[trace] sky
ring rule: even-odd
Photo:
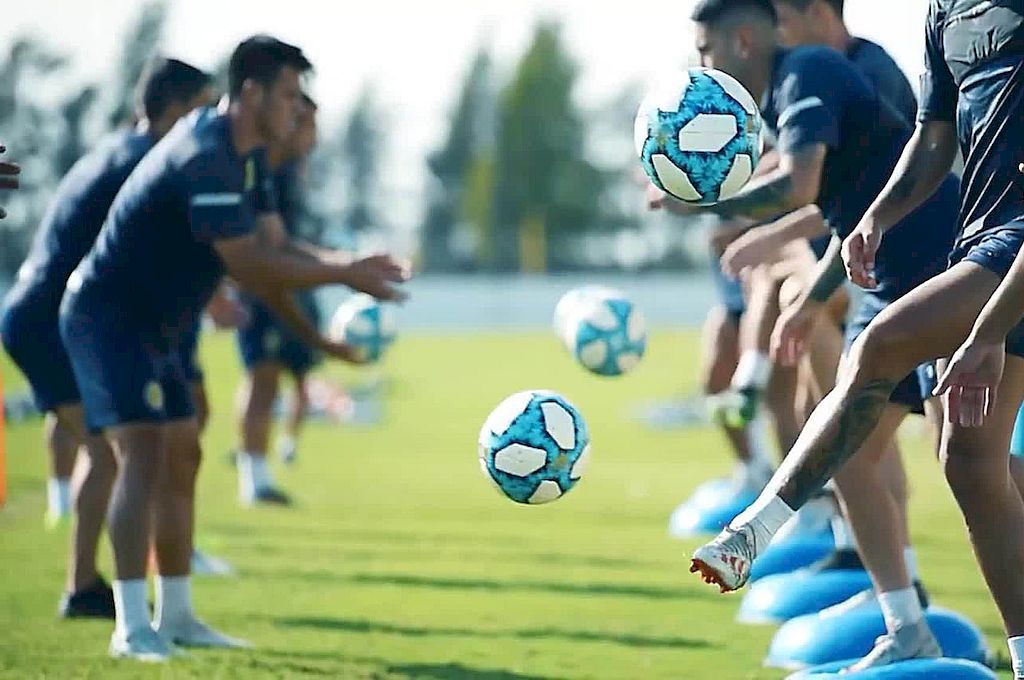
[[[692,55],[692,33],[688,16],[694,2],[687,0],[640,0],[601,2],[590,0],[393,0],[370,2],[307,0],[171,0],[167,34],[161,51],[204,67],[212,67],[241,39],[254,32],[267,32],[302,46],[317,67],[313,89],[327,123],[339,121],[367,82],[373,85],[385,110],[390,185],[415,193],[423,187],[423,155],[438,144],[446,130],[445,119],[473,54],[485,45],[500,65],[508,69],[524,48],[538,19],[561,18],[567,45],[582,69],[577,98],[582,106],[597,106],[637,78],[648,80],[667,69],[686,65]],[[71,56],[76,73],[84,79],[102,79],[119,54],[118,39],[138,13],[142,0],[33,0],[4,2],[0,33],[0,53],[13,37],[30,31]],[[923,22],[928,0],[847,0],[847,21],[854,33],[874,40],[887,48],[915,84],[922,67]]]

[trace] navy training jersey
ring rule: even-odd
[[[127,129],[112,134],[74,164],[61,181],[35,235],[28,255],[18,272],[17,280],[8,302],[19,301],[33,305],[34,311],[53,317],[55,324],[57,312],[68,278],[92,247],[117,193],[131,172],[154,144],[149,134]]]
[[[912,132],[909,125],[892,105],[883,100],[856,66],[841,54],[827,47],[807,46],[776,54],[771,85],[765,95],[762,107],[765,123],[777,136],[780,153],[793,153],[809,145],[822,144],[827,148],[817,202],[831,229],[844,238],[852,231],[887,182]],[[890,231],[883,240],[876,258],[876,272],[882,293],[886,287],[903,291],[916,284],[920,267],[945,258],[952,248],[955,222],[951,213],[955,202],[955,184],[947,181],[931,202],[946,202],[951,206],[948,220],[916,219],[914,212]]]
[[[861,71],[875,88],[876,92],[900,114],[908,124],[912,127],[917,115],[918,103],[911,85],[907,77],[884,48],[869,40],[861,38],[854,38],[846,51],[846,55]]]
[[[115,198],[96,243],[68,282],[68,291],[116,312],[130,328],[170,344],[192,329],[223,275],[223,264],[212,245],[218,240],[242,236],[255,231],[257,214],[275,209],[263,148],[240,158],[231,139],[230,118],[206,107],[183,118],[138,165]]]
[[[274,184],[277,210],[281,217],[288,234],[293,237],[297,236],[299,232],[299,223],[301,219],[302,205],[299,171],[296,163],[285,163],[273,173],[273,180]]]
[[[1024,228],[1024,180],[1017,168],[1024,159],[1024,0],[932,0],[929,6],[925,39],[925,72],[922,78],[920,122],[947,121],[955,123],[964,163],[959,220],[959,245],[968,247],[990,232],[1016,222],[1015,228]]]

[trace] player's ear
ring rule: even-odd
[[[264,86],[255,79],[249,78],[243,82],[241,90],[241,100],[252,106],[258,106],[262,104],[265,90]]]
[[[744,59],[748,59],[751,53],[754,40],[754,28],[750,25],[743,25],[736,27],[732,37],[733,49],[735,54]]]

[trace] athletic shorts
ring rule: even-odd
[[[726,309],[730,317],[734,322],[738,322],[745,311],[745,303],[742,286],[739,280],[729,277],[722,271],[719,256],[712,251],[711,258],[711,273],[719,301]]]
[[[265,362],[275,362],[282,365],[295,376],[306,375],[320,360],[316,351],[298,338],[280,322],[275,318],[266,306],[249,296],[243,298],[247,305],[250,315],[250,323],[236,332],[237,345],[245,368],[250,371],[258,364]],[[314,325],[319,325],[319,315],[314,298],[308,294],[301,294],[299,300],[300,305]]]
[[[56,310],[43,310],[36,302],[10,295],[0,317],[0,335],[5,349],[27,380],[31,388],[36,406],[41,412],[49,412],[60,406],[76,404],[80,401],[80,395],[68,354],[61,339]]]
[[[137,423],[164,423],[192,417],[195,412],[188,369],[182,362],[183,349],[180,344],[168,345],[166,338],[157,333],[140,332],[116,307],[95,299],[87,299],[87,294],[67,292],[60,311],[60,329],[80,391],[87,426],[91,432],[99,432],[109,427]]]

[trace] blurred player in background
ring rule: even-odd
[[[278,444],[278,451],[283,462],[290,463],[296,458],[298,436],[306,413],[308,401],[306,376],[318,361],[316,350],[300,339],[274,316],[271,310],[254,296],[243,292],[242,299],[248,310],[248,322],[238,329],[237,340],[246,375],[239,389],[239,420],[241,447],[237,455],[239,498],[247,506],[255,503],[290,504],[290,497],[274,484],[267,459],[274,404],[278,395],[281,373],[286,370],[294,379],[294,394]],[[297,234],[302,199],[300,183],[301,165],[317,143],[316,104],[306,94],[295,132],[283,143],[271,143],[266,151],[273,176],[278,209],[289,239]],[[319,326],[319,311],[312,291],[306,290],[297,293],[298,303],[312,325]]]
[[[17,280],[4,301],[0,328],[5,348],[30,383],[38,409],[48,414],[47,440],[56,473],[69,476],[80,441],[85,443],[86,463],[74,494],[76,514],[65,596],[61,599],[60,614],[66,617],[91,616],[114,617],[112,589],[96,570],[96,553],[116,467],[111,452],[104,439],[86,434],[80,393],[58,330],[58,308],[69,276],[93,244],[117,192],[144,155],[191,109],[211,102],[210,76],[179,60],[158,58],[149,63],[137,87],[138,124],[114,134],[75,164],[62,181],[37,233],[28,257],[20,269]],[[65,480],[50,480],[50,513],[61,512]]]

